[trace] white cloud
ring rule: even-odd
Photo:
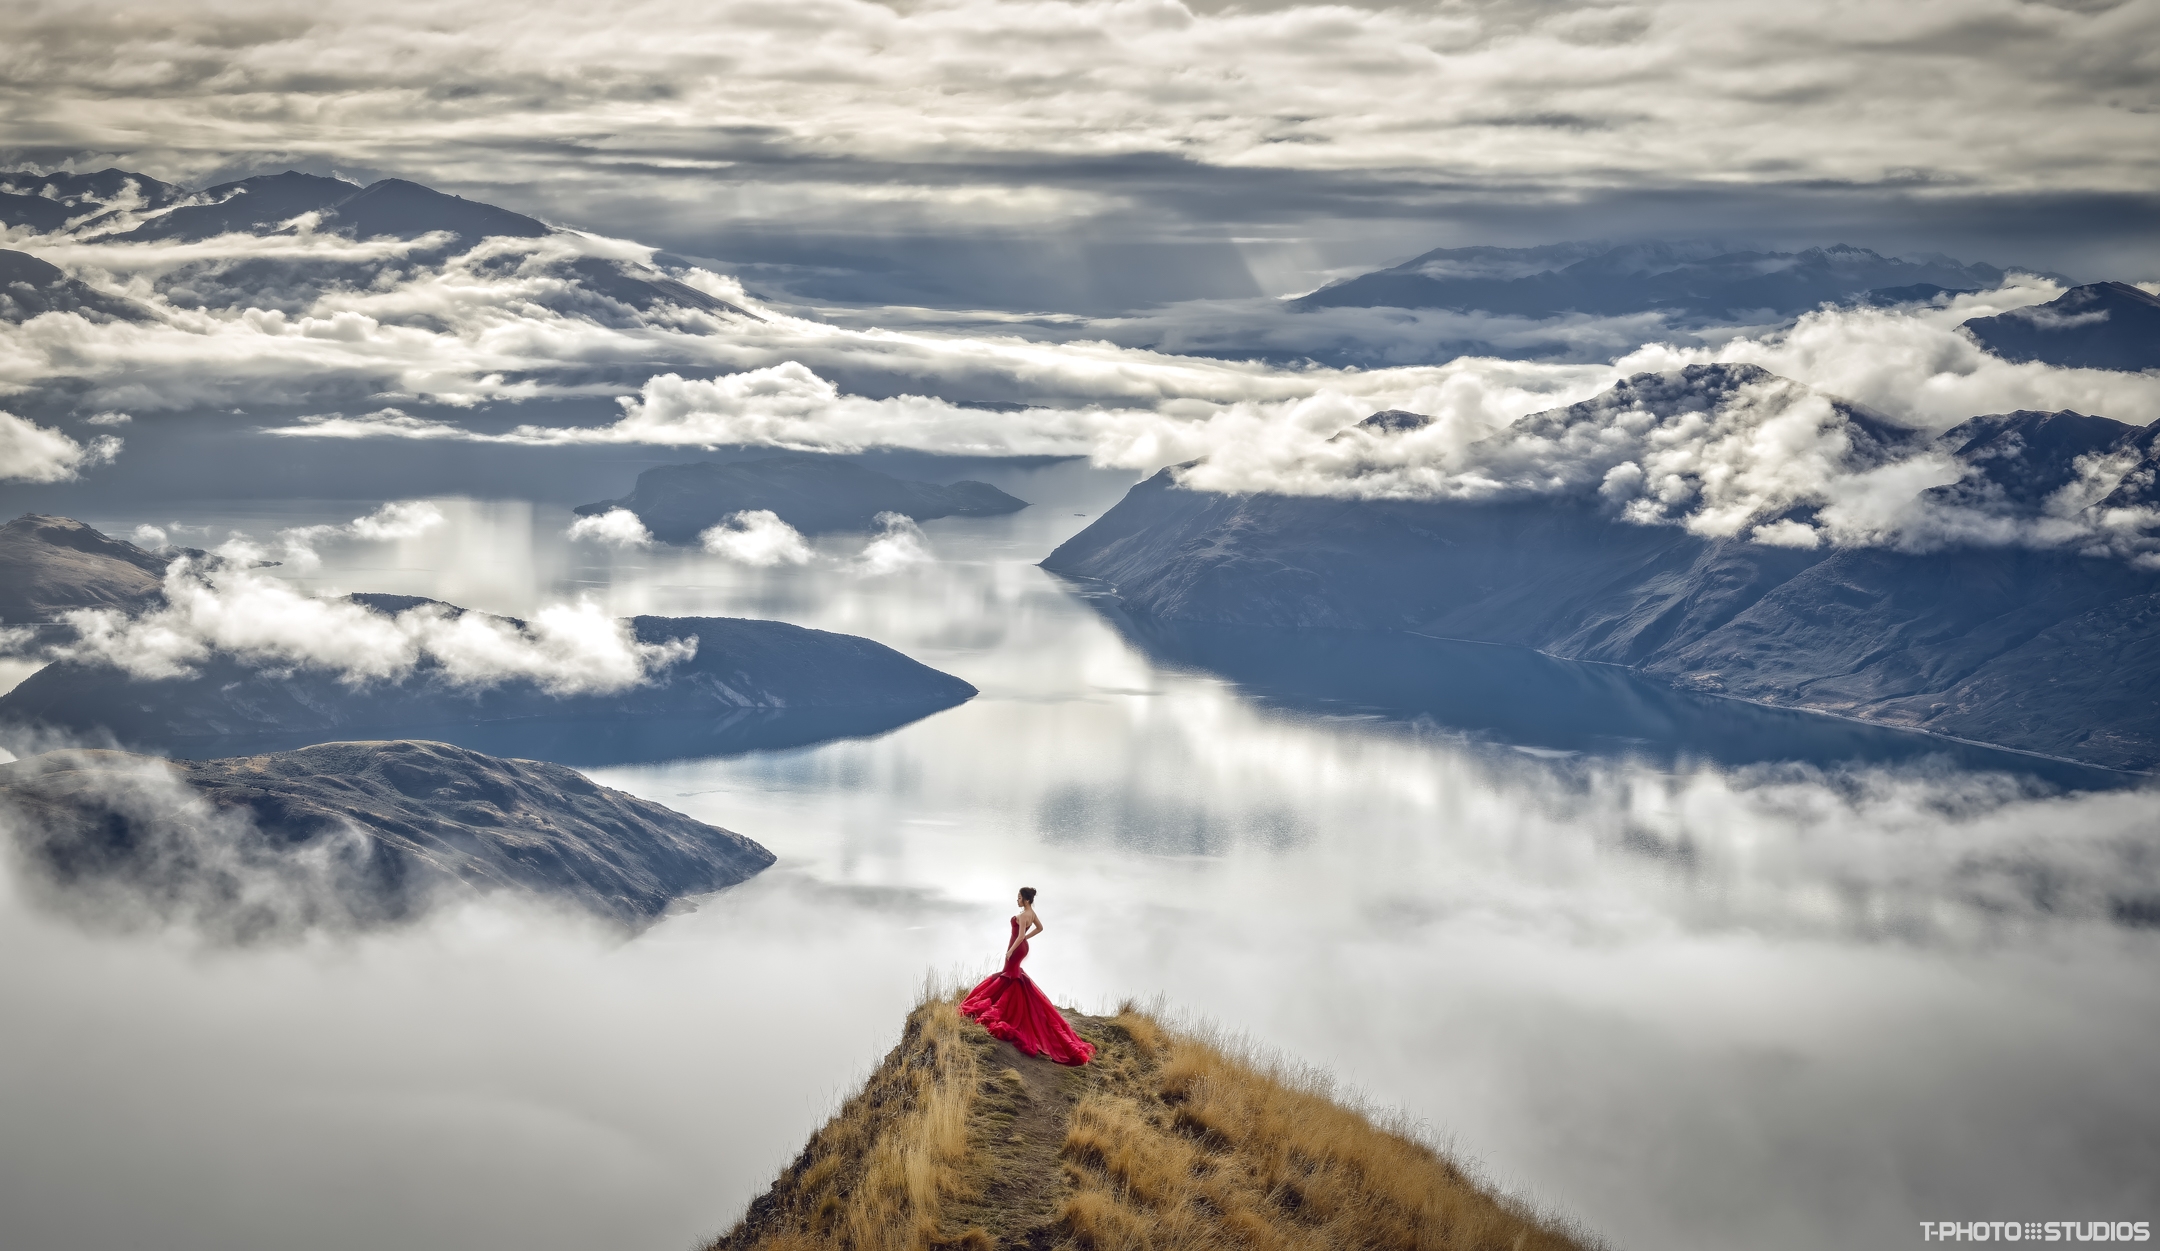
[[[599,514],[581,517],[575,520],[565,533],[571,540],[589,540],[623,548],[644,548],[653,546],[655,540],[635,513],[618,507]]]
[[[706,551],[739,563],[757,567],[806,564],[812,557],[812,550],[803,536],[770,510],[749,510],[736,513],[702,532],[698,540]]]
[[[0,411],[0,479],[41,483],[65,481],[77,478],[83,469],[108,463],[118,455],[123,442],[111,436],[99,436],[86,446],[59,431],[43,427],[8,412]]]
[[[957,1],[899,8],[859,0],[641,1],[603,11],[568,4],[396,3],[347,12],[269,3],[241,22],[210,0],[189,0],[114,23],[103,5],[56,13],[16,32],[19,53],[1,94],[16,115],[66,117],[68,142],[177,177],[266,151],[401,171],[425,181],[541,188],[554,202],[695,210],[704,221],[829,226],[875,211],[886,225],[935,220],[992,227],[1099,216],[1127,207],[1124,196],[1074,179],[952,177],[951,170],[1136,156],[1221,170],[1398,171],[1425,182],[1543,187],[1769,180],[1816,185],[1905,181],[1922,200],[1940,187],[2001,193],[2064,186],[2144,194],[2157,172],[2139,104],[2160,19],[2145,3],[2099,6],[1917,0],[1858,25],[1832,0],[1735,6],[1694,0],[1625,7],[1253,5],[1201,13],[1167,0]],[[848,177],[854,160],[876,162],[884,177]],[[773,169],[740,158],[749,134]]]
[[[1918,507],[1917,492],[1954,474],[1940,458],[1893,469],[1844,462],[1841,431],[1821,396],[1855,399],[1901,424],[1931,432],[1982,412],[2071,408],[2140,423],[2160,417],[2160,376],[2013,364],[1988,355],[1957,329],[1964,319],[2042,303],[2060,289],[2033,278],[1936,306],[1821,310],[1780,331],[1738,335],[1718,345],[1649,343],[1607,365],[1462,357],[1444,363],[1355,370],[1193,357],[1087,339],[1044,343],[1009,334],[903,332],[837,327],[757,308],[756,318],[686,313],[594,320],[554,309],[564,281],[554,263],[630,245],[579,237],[495,241],[438,269],[419,269],[366,290],[327,289],[302,311],[247,309],[224,313],[161,306],[158,323],[101,325],[58,314],[0,328],[0,378],[28,388],[63,373],[88,379],[96,402],[131,406],[284,398],[321,389],[365,390],[450,406],[542,396],[614,396],[622,409],[614,422],[485,433],[393,406],[355,417],[321,413],[275,430],[284,437],[458,439],[535,445],[613,443],[687,447],[756,446],[846,453],[877,446],[984,455],[1086,455],[1103,464],[1146,469],[1204,458],[1189,482],[1209,489],[1374,498],[1473,498],[1499,491],[1598,489],[1637,521],[1682,524],[1702,534],[1751,534],[1785,507],[1814,505],[1827,542],[1918,542],[2014,531],[2016,542],[2072,542],[2094,537],[2091,519],[2036,527]],[[1525,416],[1589,398],[1627,375],[1710,362],[1755,363],[1820,393],[1784,392],[1670,426],[1583,428],[1559,438],[1503,433]],[[1385,439],[1340,434],[1368,413],[1389,407],[1433,416],[1427,429]],[[140,248],[73,244],[75,263],[121,262]],[[649,375],[633,396],[607,377],[651,362],[681,366]],[[234,258],[294,244],[232,236],[217,243]],[[1019,396],[1027,406],[983,406],[940,397],[973,394]],[[850,394],[835,376],[881,381],[882,395]],[[2145,525],[2126,515],[2107,542]],[[1764,532],[1798,543],[1795,527]]]
[[[2160,419],[2160,375],[2012,363],[1986,352],[1957,328],[1966,320],[2033,306],[2057,297],[2063,288],[2045,280],[2014,276],[2000,290],[1958,297],[1941,307],[1911,306],[1894,309],[1844,308],[1808,313],[1788,329],[1740,337],[1716,347],[1678,348],[1652,343],[1617,360],[1620,371],[1661,370],[1711,360],[1755,364],[1831,394],[1865,404],[1904,424],[1927,430],[1941,430],[1975,415],[2030,409],[2041,411],[2072,409],[2140,426]]]
[[[380,542],[415,538],[440,525],[446,520],[437,506],[425,501],[394,501],[383,504],[369,514],[344,525],[317,525],[279,530],[274,541],[283,560],[304,569],[317,568],[322,561],[314,546],[324,540],[345,539]],[[252,545],[244,538],[220,548],[220,552],[235,560],[252,560],[256,555]]]
[[[881,512],[874,518],[879,530],[857,558],[855,569],[864,576],[882,576],[931,561],[932,557],[927,538],[917,523],[904,515],[894,512]]]
[[[655,671],[695,654],[695,639],[648,645],[591,602],[549,605],[525,625],[480,613],[454,613],[442,605],[424,604],[393,615],[371,611],[349,600],[313,598],[246,565],[247,550],[229,544],[227,564],[176,559],[164,579],[165,605],[131,616],[117,610],[81,610],[64,615],[80,634],[78,640],[55,650],[61,657],[115,666],[138,678],[180,677],[220,652],[262,664],[291,665],[332,672],[350,684],[401,679],[427,663],[456,685],[482,687],[526,679],[555,694],[606,692],[634,686]]]
[[[444,523],[445,518],[436,505],[423,501],[395,501],[383,504],[370,514],[353,520],[349,527],[350,533],[359,538],[374,541],[390,541],[416,537]]]

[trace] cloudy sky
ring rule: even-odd
[[[131,168],[190,185],[286,167],[405,178],[672,250],[824,300],[1101,313],[1175,299],[1278,296],[1437,246],[1582,238],[1709,237],[1781,245],[1840,242],[2053,269],[2081,280],[2160,278],[2159,0],[1917,0],[1892,6],[1829,0],[1565,4],[1521,0],[1404,5],[1008,0],[745,0],[509,5],[487,0],[354,5],[184,0],[169,4],[19,4],[0,52],[0,157],[19,165]]]

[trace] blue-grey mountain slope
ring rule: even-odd
[[[1967,265],[1944,257],[1896,258],[1841,244],[1791,253],[1732,250],[1706,243],[1570,243],[1531,248],[1482,247],[1434,250],[1399,265],[1330,285],[1290,302],[1299,311],[1331,307],[1391,307],[1472,311],[1545,319],[1572,313],[1609,316],[1662,311],[1685,321],[1742,321],[1795,316],[1826,302],[1842,302],[1887,289],[1926,287],[1922,300],[1942,291],[1991,288],[2001,283],[2004,271],[1987,264]]]
[[[159,273],[159,292],[183,307],[233,308],[263,307],[298,313],[329,289],[365,290],[390,271],[432,266],[466,255],[490,239],[540,240],[563,232],[531,217],[394,178],[362,186],[343,179],[289,171],[234,180],[191,194],[140,175],[108,170],[97,179],[153,189],[105,196],[126,206],[98,214],[99,200],[86,198],[66,216],[24,205],[25,223],[41,231],[58,231],[73,220],[72,236],[120,243],[201,242],[226,234],[291,235],[302,227],[359,241],[393,239],[422,243],[383,261],[222,257],[184,264]],[[566,280],[560,290],[532,298],[563,311],[609,322],[668,308],[748,316],[743,310],[636,261],[591,255],[552,257],[542,268]],[[0,173],[0,187],[34,177]],[[526,260],[521,254],[496,263],[513,269]],[[0,195],[0,213],[10,202]]]
[[[1916,553],[1885,548],[1782,547],[1621,521],[1593,492],[1466,503],[1211,494],[1185,489],[1168,469],[1143,484],[1043,562],[1046,569],[1106,581],[1131,613],[1156,619],[1284,628],[1395,630],[1533,648],[1561,658],[1621,665],[1685,689],[1846,716],[2118,768],[2142,770],[2160,765],[2160,575],[2123,559],[2062,548],[1963,545]],[[2116,455],[2132,466],[2095,510],[2144,503],[2160,473],[2155,431],[2073,413],[2019,413],[1975,419],[1943,436],[1940,446],[1968,465],[1968,476],[1938,498],[1975,509],[2027,509],[2066,483],[2078,456]],[[1697,367],[1687,375],[1637,377],[1631,387],[1731,385],[1733,367]],[[1570,409],[1524,420],[1566,421]]]
[[[494,757],[433,741],[332,742],[278,754],[189,762],[102,751],[60,751],[0,766],[0,826],[9,827],[34,881],[53,901],[102,921],[140,924],[144,917],[190,922],[215,937],[240,941],[290,936],[311,928],[366,928],[410,921],[437,903],[495,890],[558,898],[627,925],[648,924],[677,899],[733,886],[773,864],[773,853],[748,838],[592,781],[559,765]]]
[[[2160,368],[2160,298],[2127,283],[2107,282],[2077,287],[2048,303],[1965,322],[1962,328],[1991,353],[2015,362],[2037,361],[2061,367],[2132,371]]]
[[[169,206],[185,196],[184,189],[143,175],[111,168],[89,174],[58,172],[42,174],[28,171],[0,172],[0,227],[27,227],[40,232],[57,231],[74,222],[86,222],[125,206],[130,209],[156,210]]]
[[[0,321],[20,323],[50,312],[77,313],[97,322],[149,320],[150,312],[134,301],[102,292],[66,274],[60,268],[21,251],[0,249]]]

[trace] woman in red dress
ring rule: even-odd
[[[1045,1056],[1063,1065],[1084,1065],[1092,1058],[1094,1046],[1078,1037],[1055,1006],[1020,968],[1029,950],[1028,939],[1045,931],[1032,906],[1036,891],[1031,887],[1022,887],[1017,898],[1019,913],[1011,919],[1010,937],[1002,971],[982,981],[961,1004],[960,1012],[982,1024],[991,1035],[1011,1042],[1026,1055]]]

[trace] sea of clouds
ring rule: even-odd
[[[1472,356],[1370,369],[1195,356],[1077,337],[844,327],[758,303],[729,278],[691,267],[678,277],[742,311],[636,310],[580,292],[564,261],[650,258],[650,248],[564,231],[536,240],[497,238],[440,262],[396,264],[414,245],[316,235],[304,220],[289,234],[139,245],[53,237],[33,247],[89,282],[138,301],[150,314],[138,322],[52,313],[0,329],[0,391],[70,388],[78,411],[105,414],[285,406],[363,396],[374,404],[289,418],[269,428],[283,438],[450,440],[537,446],[743,447],[843,453],[883,447],[968,455],[1069,455],[1143,471],[1176,464],[1189,487],[1377,500],[1479,498],[1499,493],[1598,490],[1629,520],[1796,545],[1966,541],[2093,545],[2142,553],[2151,516],[2083,516],[2067,502],[2035,518],[1957,517],[1921,495],[1963,471],[1923,438],[1980,413],[2072,409],[2141,425],[2160,417],[2160,376],[2013,363],[1988,354],[1957,328],[1965,319],[2038,305],[2061,292],[2053,281],[2016,275],[1998,290],[1890,309],[1825,307],[1778,328],[1646,343],[1598,362]],[[1778,377],[1722,396],[1700,419],[1672,422],[1642,408],[1606,405],[1567,439],[1549,439],[1523,417],[1591,399],[1625,378],[1712,363],[1755,365]],[[176,305],[162,275],[208,264],[292,275],[293,307]],[[0,437],[24,449],[16,477],[64,479],[119,453],[117,438],[85,429],[82,438],[9,416]],[[613,420],[513,426],[457,415],[536,399],[616,404]],[[1845,403],[1855,404],[1916,436],[1891,465],[1852,456]],[[1387,435],[1354,427],[1380,409],[1409,410],[1435,419],[1421,430]],[[382,266],[362,285],[307,274],[357,257]],[[2093,464],[2076,499],[2097,500],[2128,465]],[[1821,512],[1820,522],[1788,524],[1780,515],[1800,506]]]

